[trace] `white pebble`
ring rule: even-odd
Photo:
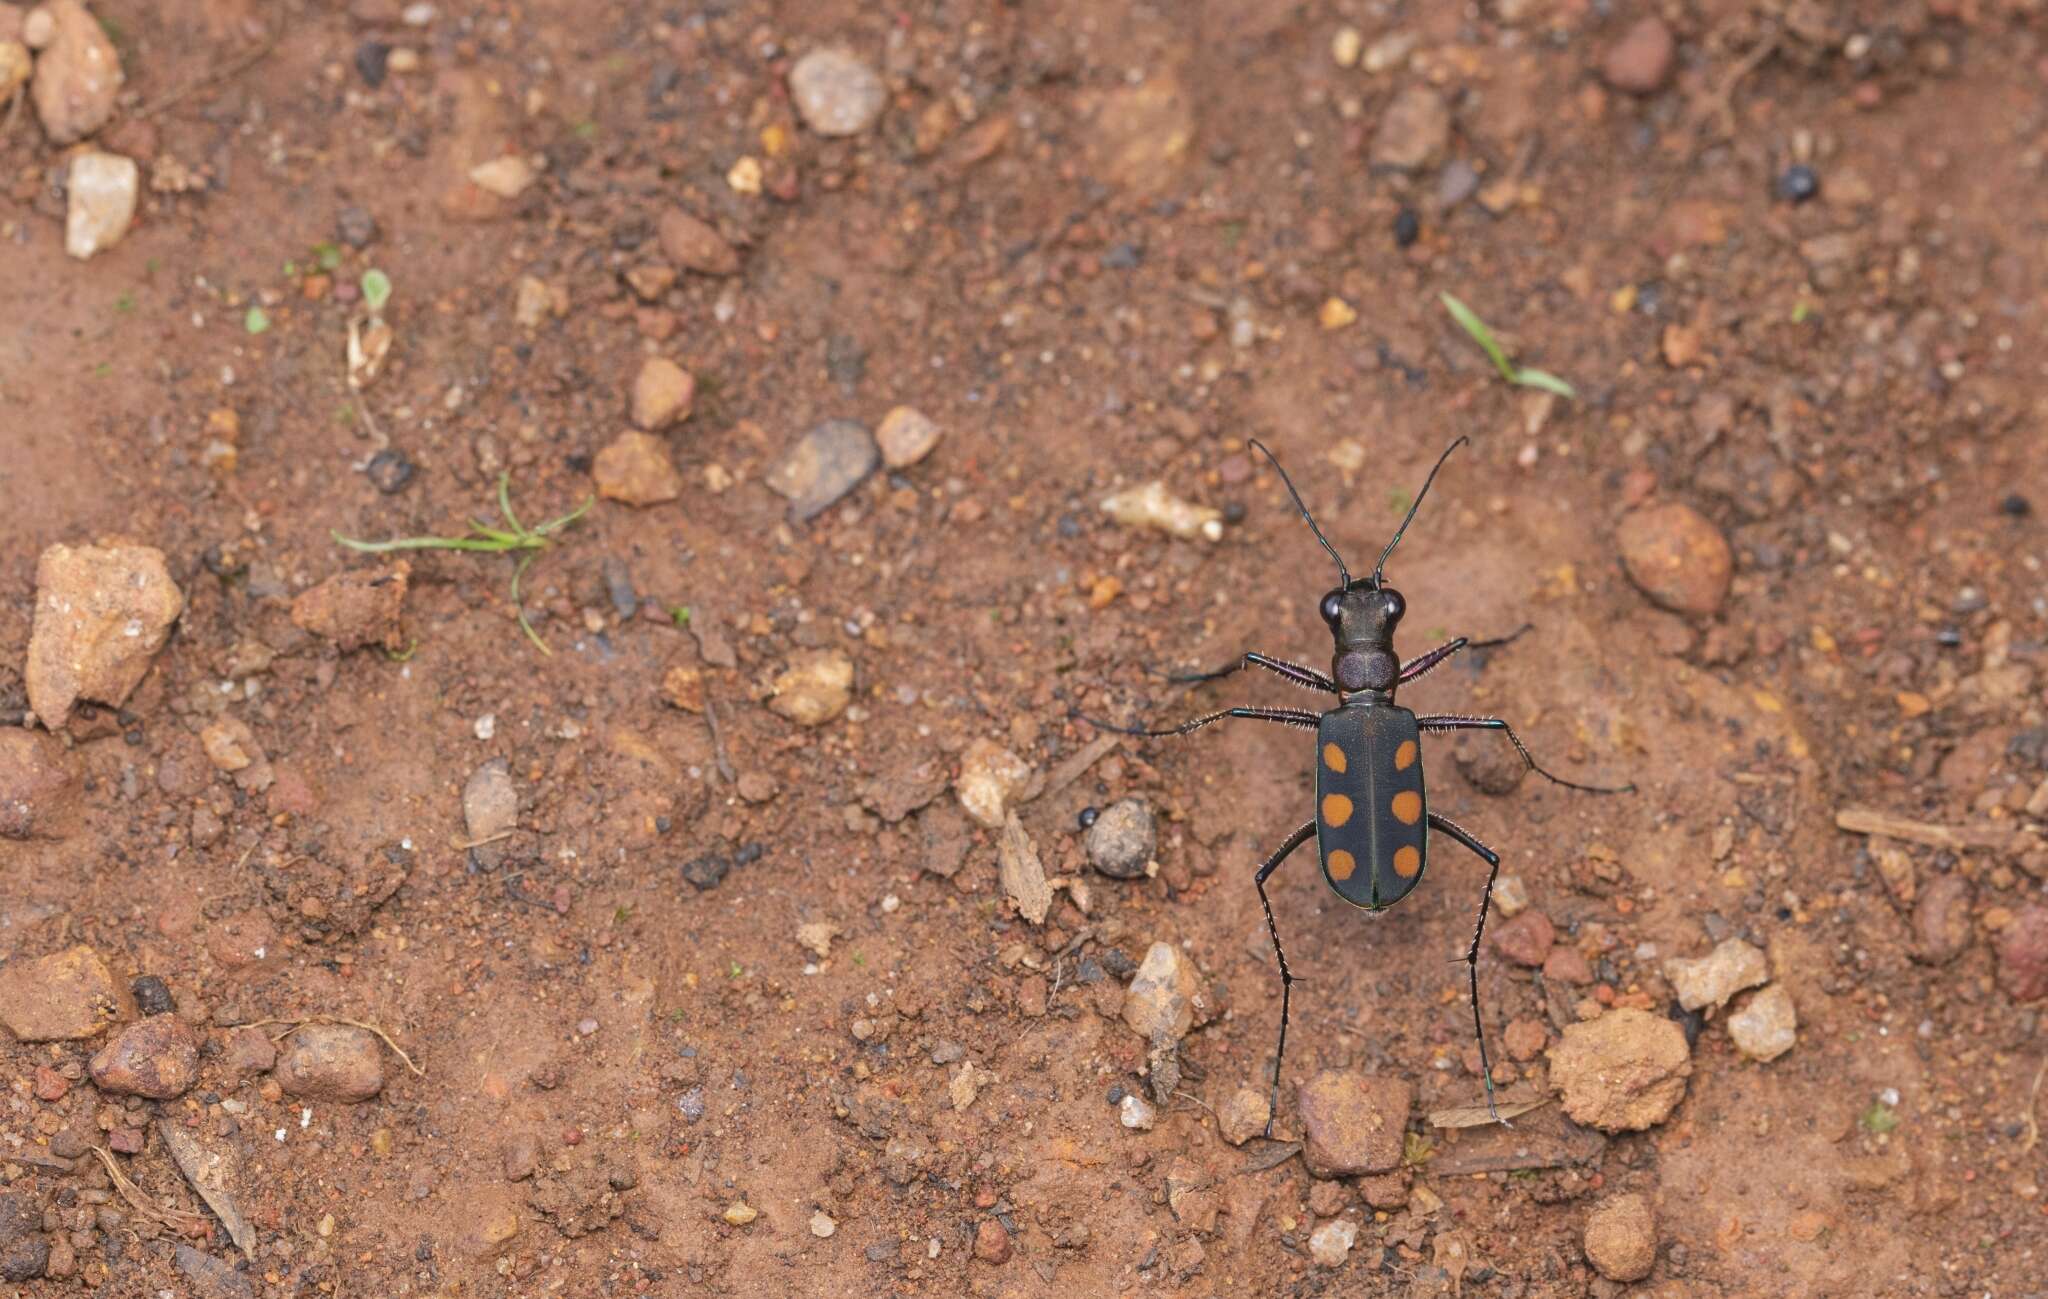
[[[473,731],[476,739],[480,741],[489,741],[495,736],[497,720],[494,714],[485,714],[476,719],[473,725]]]

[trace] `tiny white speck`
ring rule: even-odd
[[[494,714],[485,714],[476,719],[473,725],[473,731],[476,738],[481,741],[487,741],[493,738],[496,730],[497,720]]]
[[[287,1128],[279,1128],[274,1133],[275,1139],[279,1142],[284,1142],[287,1138]]]
[[[300,1122],[300,1126],[302,1130],[309,1127],[313,1116],[313,1112],[310,1107],[303,1107],[301,1111]]]
[[[401,838],[401,847],[405,850],[410,852],[413,848],[413,842],[409,837]]]
[[[267,954],[267,946],[260,946],[252,950],[255,958],[260,960],[265,958]]]

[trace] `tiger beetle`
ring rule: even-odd
[[[1478,995],[1477,961],[1500,861],[1499,855],[1456,823],[1427,809],[1419,740],[1423,734],[1475,730],[1498,732],[1508,739],[1529,769],[1565,788],[1592,793],[1634,793],[1634,784],[1606,788],[1566,780],[1540,766],[1509,723],[1499,717],[1456,714],[1418,715],[1395,704],[1396,689],[1422,677],[1463,649],[1505,646],[1532,628],[1526,625],[1503,639],[1474,641],[1462,636],[1405,663],[1396,656],[1392,638],[1407,608],[1402,594],[1384,583],[1384,568],[1446,459],[1469,438],[1458,437],[1440,456],[1369,578],[1355,580],[1276,458],[1256,439],[1249,443],[1271,462],[1317,540],[1337,564],[1340,583],[1321,598],[1319,610],[1335,641],[1330,675],[1252,651],[1218,671],[1170,678],[1181,683],[1210,682],[1254,666],[1266,670],[1297,686],[1337,696],[1337,706],[1319,714],[1302,708],[1230,707],[1166,729],[1123,727],[1087,719],[1106,731],[1149,737],[1181,736],[1223,719],[1246,717],[1317,732],[1316,816],[1291,833],[1258,867],[1254,876],[1282,980],[1282,1003],[1269,1112],[1277,1113],[1293,981],[1265,885],[1269,877],[1296,849],[1315,837],[1326,882],[1343,901],[1372,912],[1384,911],[1407,896],[1419,883],[1427,861],[1428,829],[1445,834],[1481,858],[1490,868],[1465,961],[1489,1115],[1509,1127],[1497,1108]]]

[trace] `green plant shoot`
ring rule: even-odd
[[[521,580],[538,555],[552,544],[553,535],[583,516],[594,504],[595,497],[587,497],[575,510],[529,529],[519,521],[509,502],[509,473],[501,473],[497,485],[497,500],[508,528],[498,529],[472,518],[470,531],[460,537],[417,536],[374,542],[350,538],[335,531],[331,534],[338,544],[363,553],[386,553],[395,551],[432,549],[496,553],[521,552],[510,580],[510,597],[523,633],[545,656],[553,653],[527,619],[520,597]]]

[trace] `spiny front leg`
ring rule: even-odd
[[[1103,731],[1142,737],[1167,737],[1185,735],[1218,721],[1233,718],[1241,718],[1266,721],[1312,730],[1318,727],[1320,718],[1318,714],[1306,710],[1254,707],[1238,707],[1219,711],[1192,719],[1175,727],[1155,729],[1117,725],[1076,710],[1070,715]]]

